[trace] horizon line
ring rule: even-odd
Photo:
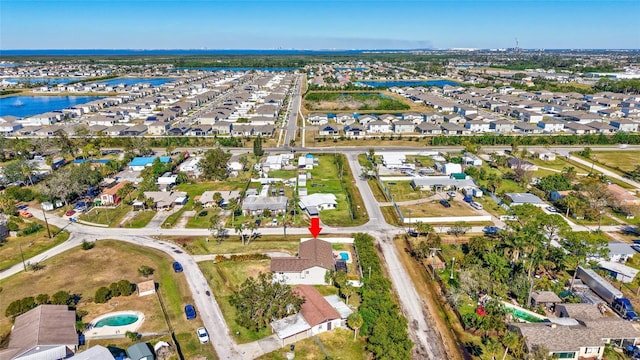
[[[440,51],[455,50],[464,51],[487,50],[513,50],[513,47],[489,47],[485,48],[465,47],[452,47],[448,48],[319,48],[315,49],[293,48],[144,48],[146,49],[138,48],[18,48],[4,49],[0,48],[0,52],[5,51],[137,51],[141,52],[148,51]],[[577,47],[573,48],[567,47],[560,47],[556,48],[519,48],[519,50],[534,51],[561,50],[627,50],[640,51],[640,48],[597,48]]]

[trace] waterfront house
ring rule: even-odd
[[[328,118],[327,114],[319,113],[313,113],[315,114],[310,114],[307,121],[312,125],[323,125],[328,123]]]

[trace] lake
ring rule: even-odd
[[[139,84],[149,84],[152,86],[159,86],[164,84],[170,82],[177,80],[173,78],[117,78],[101,81],[95,82],[98,84],[105,84],[111,86],[116,86],[122,84],[129,86]]]
[[[461,84],[456,82],[448,80],[413,80],[409,81],[369,81],[357,82],[356,85],[366,85],[376,87],[414,87],[421,86],[432,87],[430,86],[442,87],[445,85],[457,86]]]
[[[51,111],[61,110],[68,107],[93,101],[105,97],[93,96],[12,96],[0,98],[0,116],[9,115],[20,117],[27,117]]]

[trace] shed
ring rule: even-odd
[[[127,348],[126,352],[128,357],[132,360],[155,360],[155,356],[149,347],[146,343],[137,343]]]
[[[139,296],[145,296],[154,294],[156,292],[156,288],[154,280],[149,280],[137,284],[137,288],[138,290]]]
[[[562,299],[552,291],[535,291],[531,293],[532,306],[536,307],[542,305],[542,306],[550,308],[555,306],[557,303],[561,303]]]
[[[54,206],[53,203],[46,201],[41,203],[41,206],[43,210],[48,211],[54,210]]]

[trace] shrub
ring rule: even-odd
[[[109,289],[111,297],[117,297],[121,295],[121,293],[119,289],[118,284],[117,282],[114,282],[109,285]]]
[[[57,291],[51,298],[51,302],[52,304],[63,305],[69,305],[72,303],[73,297],[69,292],[65,291]]]
[[[135,285],[131,283],[127,280],[120,280],[117,284],[120,295],[125,296],[130,296],[133,292],[134,291]]]
[[[97,303],[104,303],[108,302],[111,298],[111,294],[109,289],[106,287],[101,287],[96,291],[95,295],[94,300]]]
[[[50,298],[48,294],[40,294],[36,296],[36,304],[40,305],[45,304],[49,304],[50,300]]]
[[[9,304],[5,312],[5,316],[10,317],[14,317],[24,313],[36,307],[37,305],[33,297],[27,297],[22,299],[16,300]]]
[[[147,277],[153,274],[155,270],[152,268],[146,265],[141,265],[138,269],[138,273],[143,276],[146,277]]]
[[[19,229],[19,225],[14,222],[8,222],[6,225],[9,230],[12,231],[18,231]]]
[[[91,242],[84,240],[83,240],[82,244],[82,248],[83,250],[87,250],[91,249],[95,247],[95,242]]]
[[[44,229],[45,228],[41,225],[37,223],[32,223],[23,230],[18,233],[18,236],[25,236],[36,233]]]

